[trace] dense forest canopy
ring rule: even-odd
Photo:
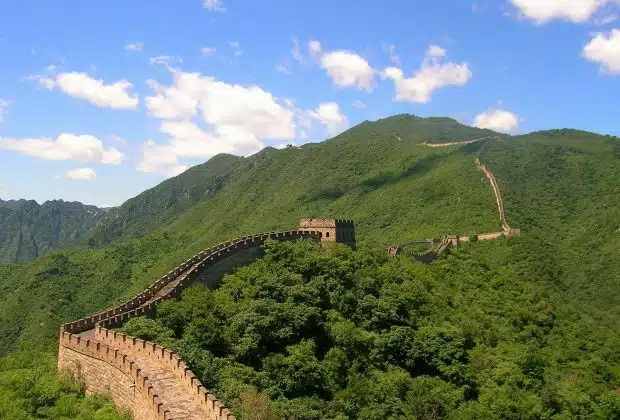
[[[86,248],[57,251],[23,264],[0,264],[0,418],[120,418],[107,401],[84,397],[80,385],[55,377],[58,325],[101,310],[131,296],[189,256],[216,243],[248,233],[294,228],[300,218],[317,216],[353,219],[357,227],[358,251],[301,244],[270,244],[265,258],[238,270],[213,291],[198,287],[188,290],[180,301],[163,304],[155,319],[133,321],[124,328],[178,349],[204,383],[243,419],[249,407],[261,407],[266,419],[303,411],[308,418],[416,418],[618,418],[620,305],[620,144],[616,138],[571,130],[558,130],[438,148],[421,145],[438,132],[448,140],[476,138],[478,133],[460,131],[453,122],[440,120],[441,129],[418,117],[398,116],[372,123],[366,122],[326,142],[281,150],[269,149],[246,159],[223,158],[216,169],[201,168],[190,178],[179,178],[131,203],[130,210],[119,210],[120,224],[101,224]],[[500,230],[494,194],[485,176],[473,163],[479,155],[496,176],[501,189],[509,224],[522,231],[522,237],[471,243],[430,265],[415,264],[405,256],[388,259],[386,246],[453,233],[468,234]],[[200,186],[201,172],[213,174]],[[183,203],[169,207],[178,197],[188,197]],[[169,210],[157,206],[160,196]]]
[[[181,300],[160,304],[155,319],[134,318],[121,329],[128,334],[161,343],[178,351],[208,388],[212,390],[242,418],[247,418],[258,407],[271,418],[323,419],[448,418],[615,418],[620,416],[620,395],[615,391],[619,384],[620,338],[603,327],[580,317],[589,306],[572,302],[567,306],[551,260],[536,265],[520,258],[530,252],[547,253],[544,247],[524,238],[469,244],[451,256],[430,265],[418,264],[405,257],[388,257],[384,252],[350,251],[343,246],[321,247],[313,243],[268,243],[264,258],[229,275],[214,292],[201,285],[185,291]]]

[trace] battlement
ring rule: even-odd
[[[191,412],[211,420],[235,420],[234,416],[200,382],[175,352],[156,344],[109,330],[121,326],[130,319],[139,316],[152,314],[159,302],[179,296],[182,290],[200,275],[201,271],[247,249],[263,245],[268,240],[306,239],[319,240],[324,239],[324,231],[306,228],[295,230],[263,233],[248,235],[225,242],[204,250],[190,258],[153,283],[133,298],[113,308],[60,326],[58,369],[66,368],[83,378],[87,392],[107,393],[120,408],[131,411],[136,420],[174,420],[183,412]],[[339,219],[332,219],[333,227],[323,229],[338,229],[339,235],[332,235],[335,239],[345,231],[351,236],[352,222]],[[164,378],[152,383],[148,379],[149,375]],[[177,392],[178,388],[186,391]]]
[[[299,225],[300,228],[306,228],[333,227],[331,228],[340,227],[354,227],[354,223],[352,220],[342,219],[312,219],[301,219]]]

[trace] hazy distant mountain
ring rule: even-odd
[[[95,225],[106,213],[94,206],[88,206],[78,202],[67,202],[60,200],[48,201],[40,205],[35,200],[18,200],[0,201],[0,263],[6,263],[21,262],[35,258],[53,249],[76,246],[87,231]]]

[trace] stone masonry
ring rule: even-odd
[[[133,317],[152,315],[158,302],[178,297],[182,289],[198,278],[201,272],[229,258],[249,249],[263,245],[266,240],[310,239],[354,244],[355,237],[352,222],[338,219],[314,219],[322,222],[301,222],[306,227],[293,231],[261,233],[242,237],[209,248],[192,257],[162,277],[132,299],[106,311],[62,325],[60,331],[58,368],[68,371],[81,378],[88,393],[103,393],[109,395],[118,407],[131,411],[135,420],[235,420],[234,416],[200,382],[185,363],[175,352],[153,343],[125,335],[112,330]],[[315,230],[310,226],[314,223],[322,230]]]

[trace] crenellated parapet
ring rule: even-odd
[[[145,419],[172,420],[173,416],[160,397],[154,390],[153,384],[136,363],[130,359],[127,355],[115,348],[100,342],[83,338],[66,332],[61,332],[60,339],[60,346],[66,350],[59,353],[59,358],[65,358],[73,360],[58,360],[65,365],[69,365],[80,358],[73,356],[70,351],[105,363],[98,363],[88,360],[78,367],[83,370],[82,373],[87,385],[99,392],[104,391],[111,396],[119,407],[133,411],[136,420]],[[134,387],[133,398],[127,396],[123,391],[128,387]],[[117,370],[116,376],[103,373],[108,367]],[[113,379],[106,382],[106,377]]]
[[[136,420],[172,420],[176,418],[191,419],[234,420],[234,416],[200,382],[175,352],[159,345],[110,330],[121,326],[130,319],[140,316],[153,314],[158,303],[179,296],[182,290],[194,281],[203,270],[239,252],[262,245],[269,239],[280,240],[310,238],[314,240],[322,240],[322,231],[306,229],[278,232],[269,232],[245,236],[213,246],[191,257],[159,279],[133,298],[111,309],[60,326],[59,355],[58,368],[67,368],[81,375],[85,381],[87,392],[107,392],[119,407],[132,411]],[[336,226],[352,226],[352,222],[338,219]],[[155,382],[149,381],[149,375],[155,375],[162,379]],[[178,389],[185,390],[179,394]]]
[[[95,338],[98,342],[106,344],[113,348],[119,349],[125,354],[131,357],[143,357],[158,361],[158,363],[164,364],[168,368],[167,370],[174,373],[185,387],[186,391],[192,399],[204,409],[210,417],[225,419],[234,419],[230,411],[219,402],[214,395],[207,390],[195,376],[183,360],[179,357],[177,353],[157,344],[144,340],[126,335],[120,332],[110,330],[100,327],[96,327]]]

